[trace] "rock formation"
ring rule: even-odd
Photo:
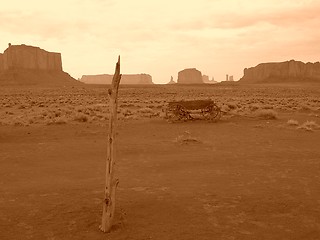
[[[202,75],[200,71],[195,68],[188,68],[190,69],[185,69],[179,72],[178,75],[178,79],[177,83],[180,84],[203,84]]]
[[[172,75],[170,81],[171,82],[166,83],[169,84],[176,84],[175,80],[174,82]]]
[[[240,79],[239,83],[257,83],[280,82],[300,82],[315,81],[320,83],[320,62],[312,63],[305,63],[298,61],[291,60],[291,61],[282,62],[276,63],[262,63],[254,67],[244,69],[244,76]]]
[[[38,47],[23,45],[13,45],[9,44],[9,47],[5,50],[3,54],[0,54],[0,84],[8,84],[23,85],[27,84],[56,85],[61,85],[78,84],[78,82],[62,70],[61,53],[48,52]]]
[[[120,84],[153,84],[152,80],[152,76],[148,74],[122,74]],[[105,74],[101,74],[99,75],[83,75],[80,80],[82,82],[88,84],[111,84],[113,76],[114,75]]]

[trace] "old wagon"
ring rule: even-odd
[[[165,110],[165,114],[167,119],[173,121],[185,121],[197,119],[201,119],[213,121],[220,119],[222,112],[220,108],[216,104],[213,100],[191,100],[187,101],[177,101],[169,102]]]

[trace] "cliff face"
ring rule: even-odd
[[[4,71],[4,67],[3,54],[0,53],[0,72]]]
[[[3,54],[0,55],[0,70],[2,71],[16,69],[22,69],[43,70],[47,70],[62,71],[62,67],[61,54],[59,53],[48,52],[38,47],[29,46],[25,45],[11,45],[5,50]]]
[[[282,62],[276,63],[264,63],[260,64],[255,67],[249,68],[244,69],[244,75],[239,82],[246,83],[259,83],[276,82],[313,81],[320,81],[320,62],[312,63],[305,63],[298,61],[291,60],[291,61]]]
[[[182,84],[201,84],[203,83],[202,74],[200,71],[194,68],[189,68],[191,69],[185,69],[179,72],[178,75],[178,79],[177,83]]]
[[[62,67],[61,54],[59,53],[48,52],[38,47],[23,45],[13,45],[9,44],[9,47],[5,50],[3,54],[0,54],[0,85],[12,85],[16,86],[25,85],[46,85],[55,86],[76,85],[81,84],[73,78],[67,73],[63,72]]]
[[[147,74],[123,74],[121,78],[120,84],[153,84],[151,75]],[[82,82],[88,84],[111,84],[112,82],[113,75],[106,74],[102,74],[100,75],[83,75],[80,80]]]

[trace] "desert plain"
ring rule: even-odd
[[[320,238],[320,87],[316,84],[300,84],[256,84],[248,85],[226,84],[181,86],[173,85],[120,86],[116,143],[116,177],[120,180],[116,196],[116,217],[111,233],[103,233],[98,229],[101,220],[104,185],[107,137],[109,113],[108,86],[84,86],[52,88],[22,88],[2,87],[0,94],[0,240],[23,239],[110,239],[114,240],[127,239],[141,240],[154,239],[218,239],[222,240],[269,239],[280,239],[315,240]],[[213,99],[224,112],[220,120],[213,122],[202,120],[172,123],[165,118],[164,109],[171,100]]]

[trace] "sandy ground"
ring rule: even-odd
[[[115,225],[110,234],[101,233],[98,228],[101,219],[106,151],[106,125],[86,123],[54,125],[0,126],[0,191],[0,240],[15,239],[135,239],[139,240],[154,239],[219,239],[223,240],[262,239],[292,239],[303,240],[320,239],[320,131],[297,130],[295,126],[288,125],[287,121],[292,118],[303,121],[312,120],[309,116],[304,114],[288,115],[282,113],[277,120],[265,120],[243,117],[226,117],[215,123],[201,121],[171,124],[161,119],[127,120],[119,121],[117,140],[117,177],[121,180],[118,188]]]

